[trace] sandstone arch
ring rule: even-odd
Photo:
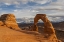
[[[48,32],[52,33],[51,32],[55,33],[54,29],[51,22],[50,22],[46,16],[46,14],[37,14],[34,19],[34,27],[36,28],[35,31],[38,31],[37,27],[37,23],[40,18],[44,23],[44,27]],[[49,29],[52,28],[52,31],[49,30],[49,31],[46,29]],[[46,31],[44,32],[48,33]]]
[[[47,35],[43,35],[46,36],[47,36],[48,39],[53,41],[54,42],[58,42],[58,40],[56,36],[55,31],[52,24],[48,19],[46,16],[46,14],[37,14],[34,19],[33,31],[38,31],[37,23],[40,18],[44,23],[44,28],[43,33]]]

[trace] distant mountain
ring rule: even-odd
[[[15,19],[17,20],[17,23],[33,23],[34,22],[34,18],[22,17],[24,18],[19,18]],[[56,23],[64,21],[64,17],[59,17],[61,16],[56,17],[54,16],[52,17],[50,16],[48,17],[51,22]],[[38,23],[42,23],[44,21],[40,20],[39,21]]]
[[[64,31],[64,21],[60,22],[52,22],[53,27],[57,30],[60,30]],[[21,27],[25,27],[26,25],[26,27],[34,24],[32,23],[19,23],[17,24]],[[39,23],[36,25],[41,26],[42,26],[42,28],[44,23]]]
[[[34,22],[34,18],[18,18],[16,19],[17,23],[33,23]],[[38,23],[41,23],[42,21],[40,19]]]
[[[18,18],[16,19],[17,23],[33,23],[33,18]]]

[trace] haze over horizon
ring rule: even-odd
[[[36,14],[40,13],[41,14],[46,14],[52,22],[54,20],[58,21],[56,20],[60,21],[64,21],[64,17],[63,19],[64,15],[64,0],[0,0],[0,15],[3,14],[9,13],[13,13],[16,17],[17,18],[22,18],[26,17],[29,18],[33,18]]]

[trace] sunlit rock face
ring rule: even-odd
[[[61,41],[57,39],[55,32],[55,31],[52,24],[48,19],[46,16],[46,14],[37,14],[34,19],[34,25],[32,27],[32,31],[38,31],[37,23],[40,18],[44,23],[44,27],[43,31],[42,31],[45,38],[48,38],[46,39],[50,41],[47,42],[61,42]]]
[[[18,24],[16,22],[15,16],[12,14],[3,14],[2,16],[1,14],[0,21],[4,22],[3,23],[3,24],[12,29],[19,29]]]
[[[0,21],[0,26],[4,25],[3,24],[3,23],[4,22]]]

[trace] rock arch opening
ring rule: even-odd
[[[56,42],[58,42],[58,40],[56,36],[55,31],[52,24],[48,19],[46,16],[46,14],[37,14],[34,19],[33,31],[38,31],[38,28],[37,23],[40,18],[44,23],[44,30],[42,31],[44,36],[44,37],[46,37],[50,40],[54,40],[55,38]],[[45,34],[46,35],[44,35],[44,34]]]
[[[34,25],[33,29],[34,31],[38,31],[38,29],[37,24],[39,19],[41,19],[44,23],[44,30],[45,28],[44,32],[46,32],[47,34],[47,32],[51,33],[55,33],[54,29],[51,22],[50,22],[46,16],[46,14],[37,14],[34,19]]]

